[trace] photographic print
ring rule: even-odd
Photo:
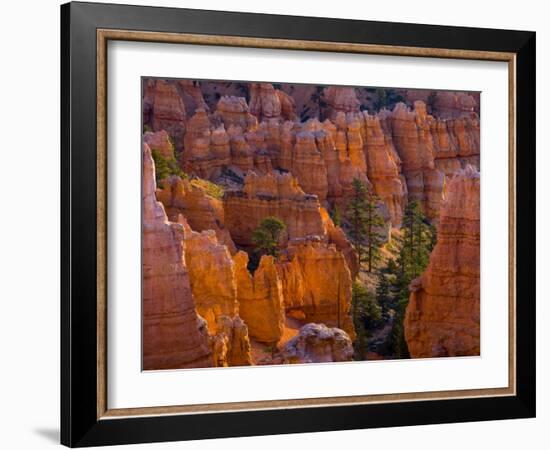
[[[272,365],[469,356],[480,356],[480,92],[371,87],[142,77],[142,368],[150,370]]]

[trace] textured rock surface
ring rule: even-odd
[[[207,334],[196,312],[189,282],[189,277],[184,257],[184,234],[182,225],[168,221],[161,203],[155,200],[155,190],[154,165],[149,147],[144,144],[143,151],[143,190],[142,194],[143,210],[142,238],[143,242],[143,364],[144,370],[195,367],[208,367],[212,365]]]
[[[353,280],[356,277],[359,271],[359,266],[358,255],[353,246],[347,238],[341,227],[335,225],[327,212],[324,208],[320,208],[321,217],[328,237],[328,242],[335,245],[336,249],[342,253],[345,259]]]
[[[281,256],[277,266],[279,275],[281,279],[285,306],[287,310],[298,310],[304,313],[305,321],[310,322],[320,322],[332,327],[342,328],[355,340],[352,321],[350,316],[352,287],[351,274],[342,252],[338,251],[334,245],[321,242],[318,237],[311,237],[306,239],[296,239],[290,242],[288,248]]]
[[[272,343],[278,342],[284,331],[284,312],[282,284],[278,275],[273,257],[264,255],[261,259],[259,266],[252,276],[247,269],[248,255],[241,251],[234,256],[235,268],[235,274],[240,315],[248,326],[250,336],[261,342]]]
[[[295,110],[295,104],[293,98],[287,94],[279,90],[274,88],[272,84],[268,83],[251,83],[250,88],[250,112],[256,116],[259,120],[270,119],[274,118],[288,120],[294,120],[297,118]]]
[[[293,338],[286,344],[281,353],[284,363],[291,364],[351,361],[353,354],[353,349],[352,342],[348,335],[342,330],[337,328],[328,328],[325,324],[309,323],[301,328],[298,335]]]
[[[222,315],[218,318],[216,330],[216,334],[210,335],[210,344],[212,349],[213,361],[213,365],[217,367],[238,366],[247,366],[252,364],[251,351],[251,346],[248,334],[248,329],[246,325],[239,316],[231,317]]]
[[[186,129],[186,110],[175,83],[169,82],[162,80],[156,80],[149,88],[149,96],[150,110],[148,114],[148,123],[154,131],[158,131],[165,130],[172,137],[177,149],[183,148],[183,139]]]
[[[435,168],[434,157],[434,145],[431,130],[432,117],[427,114],[425,104],[421,101],[416,101],[414,111],[409,110],[404,103],[397,104],[391,115],[393,140],[402,162],[402,170],[407,182],[408,199],[421,202],[426,216],[435,221],[438,217],[441,203],[444,198],[444,173]]]
[[[479,111],[479,93],[477,93],[477,100],[473,95],[463,92],[435,91],[434,94],[435,94],[431,111],[439,117],[446,118],[453,118],[463,116],[468,116],[472,117],[476,116]]]
[[[152,151],[156,150],[164,158],[169,160],[174,159],[174,148],[168,134],[165,130],[162,130],[157,132],[146,132],[143,137],[143,142],[147,144]]]
[[[378,116],[371,116],[365,112],[364,114],[366,133],[366,146],[365,151],[367,159],[368,175],[369,180],[372,184],[375,192],[386,205],[393,225],[397,226],[401,224],[404,208],[407,201],[407,188],[405,180],[400,173],[401,165],[401,161],[394,147],[391,135],[384,133],[380,120]]]
[[[249,248],[252,244],[251,239],[252,233],[260,224],[263,219],[269,216],[277,216],[285,222],[287,236],[282,238],[283,240],[310,235],[324,235],[324,229],[319,209],[320,205],[317,197],[305,194],[298,184],[296,178],[287,173],[273,172],[260,176],[253,172],[248,172],[243,189],[239,191],[227,192],[224,198],[225,222],[235,243]]]
[[[479,172],[470,166],[456,174],[449,184],[447,198],[442,209],[438,229],[438,241],[430,257],[429,265],[421,277],[411,283],[411,294],[404,322],[405,336],[411,357],[424,357],[478,355],[480,350],[480,201],[480,185]]]
[[[341,112],[345,113],[352,112],[359,112],[360,104],[355,89],[351,87],[331,86],[323,88],[323,98],[327,105],[325,112],[325,118],[331,119],[335,119],[337,113]]]
[[[216,333],[218,317],[223,316],[234,317],[238,312],[238,305],[236,295],[236,286],[234,272],[233,261],[227,247],[218,243],[214,230],[207,230],[200,233],[191,230],[184,218],[180,215],[179,222],[184,226],[185,238],[185,257],[189,273],[190,283],[197,311],[207,322],[210,333]]]
[[[162,188],[157,190],[157,197],[163,204],[170,220],[177,221],[179,214],[183,215],[193,230],[200,232],[208,230],[214,230],[219,243],[226,245],[232,254],[236,252],[235,246],[225,225],[224,213],[222,201],[209,195],[200,187],[192,184],[190,180],[183,180],[176,176],[172,176],[162,182]]]
[[[244,130],[256,123],[256,119],[250,114],[248,105],[244,97],[228,96],[222,96],[217,105],[217,113],[221,118],[226,128],[232,126],[239,126]]]
[[[201,88],[200,82],[191,80],[177,80],[177,87],[185,107],[187,114],[194,114],[195,110],[201,108],[209,111],[209,107],[206,102],[203,96]]]
[[[239,316],[239,306],[237,300],[237,285],[233,260],[226,246],[219,244],[213,230],[207,230],[200,233],[193,231],[185,219],[180,215],[177,221],[183,225],[185,240],[185,257],[189,273],[190,284],[197,312],[205,320],[211,339],[214,365],[249,365],[251,361],[250,352],[250,346],[247,327]]]

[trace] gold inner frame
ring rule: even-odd
[[[167,33],[106,29],[97,29],[97,234],[97,419],[111,419],[132,416],[141,416],[227,412],[249,410],[281,409],[429,400],[438,400],[483,397],[512,396],[516,394],[516,263],[515,209],[516,199],[515,162],[516,96],[516,53],[379,45],[333,42],[285,40],[231,36]],[[107,403],[107,298],[106,287],[107,273],[106,186],[107,150],[107,44],[109,40],[244,47],[389,55],[395,56],[428,57],[500,61],[508,63],[509,85],[509,235],[509,352],[508,388],[496,388],[403,393],[280,400],[253,401],[194,405],[155,406],[134,408],[109,409]]]

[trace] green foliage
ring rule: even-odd
[[[146,124],[144,124],[143,127],[143,133],[150,132],[152,132],[153,131],[150,125]]]
[[[406,101],[402,95],[396,93],[394,89],[380,88],[375,89],[376,96],[377,94],[378,101],[376,105],[378,110],[385,108],[392,109],[396,103],[402,102]]]
[[[388,106],[388,98],[386,90],[387,89],[379,88],[375,90],[378,98],[378,105],[377,105],[379,110],[387,106]]]
[[[399,299],[395,313],[394,324],[390,338],[391,345],[395,358],[401,359],[410,357],[404,334],[404,330],[403,323],[406,309],[408,302],[408,296],[404,298]]]
[[[392,301],[393,299],[390,292],[390,284],[387,275],[381,270],[378,275],[378,280],[376,290],[376,302],[380,305],[381,309],[382,319],[386,322],[390,317],[390,310],[392,306]]]
[[[336,226],[341,226],[342,222],[342,218],[340,210],[336,204],[333,209],[331,209],[329,213],[331,218],[333,222]]]
[[[436,91],[432,91],[429,95],[426,102],[428,107],[428,111],[432,111],[434,106],[436,97],[437,97],[437,93]]]
[[[382,324],[382,308],[378,303],[374,295],[367,290],[366,287],[358,282],[354,282],[352,289],[352,316],[356,333],[356,339],[354,343],[355,354],[357,359],[362,360],[366,359],[366,352],[368,345],[368,340],[372,333],[372,330],[378,327]]]
[[[428,265],[430,254],[436,242],[435,229],[426,219],[418,202],[412,201],[406,207],[403,219],[399,255],[396,262],[392,259],[388,262],[387,272],[395,277],[394,307],[395,311],[392,330],[388,345],[396,358],[406,358],[410,357],[404,335],[403,322],[410,295],[409,286],[412,280],[420,275]],[[383,295],[385,286],[379,287]]]
[[[280,219],[276,217],[266,217],[252,233],[252,241],[255,246],[255,252],[260,255],[264,254],[274,256],[278,255],[279,240],[282,234],[286,229],[285,223]]]
[[[383,219],[379,213],[377,205],[379,200],[371,188],[359,179],[355,178],[352,182],[353,192],[353,196],[348,205],[347,218],[350,224],[350,228],[349,235],[358,255],[360,262],[367,262],[368,271],[371,272],[374,263],[379,259],[380,253],[380,248],[384,242],[384,238],[380,231],[384,225]]]
[[[208,180],[200,178],[196,178],[191,181],[191,184],[202,189],[209,195],[214,198],[222,200],[224,193],[224,189],[223,187]]]
[[[187,176],[180,168],[176,160],[172,158],[168,159],[163,157],[160,152],[156,149],[152,149],[152,155],[155,165],[155,175],[156,181],[158,186],[161,186],[162,181],[172,175],[176,175],[182,178],[186,178]]]
[[[402,246],[399,257],[402,281],[408,285],[413,279],[420,275],[427,265],[429,261],[429,255],[435,244],[434,235],[434,227],[428,222],[423,213],[420,205],[416,200],[408,203],[405,209],[402,226],[403,234]]]

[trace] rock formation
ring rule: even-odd
[[[167,132],[164,130],[156,132],[146,132],[143,137],[143,142],[148,145],[152,152],[156,150],[164,159],[171,160],[175,159],[174,151],[174,147]]]
[[[234,256],[235,268],[235,274],[240,315],[247,325],[250,336],[261,342],[270,343],[277,343],[283,334],[285,320],[284,311],[282,285],[275,266],[275,262],[272,256],[262,256],[259,266],[252,276],[247,269],[248,255],[241,251]]]
[[[223,167],[228,166],[231,162],[231,153],[230,138],[222,123],[217,127],[212,126],[208,115],[204,109],[197,109],[196,113],[191,118],[188,123],[188,129],[184,139],[184,146],[185,150],[182,155],[182,159],[181,164],[186,172],[195,174],[202,178],[209,179],[214,178],[220,174]]]
[[[438,241],[430,257],[429,265],[423,274],[410,284],[411,293],[405,316],[404,325],[405,336],[411,357],[425,357],[479,355],[480,347],[480,186],[479,172],[469,165],[467,168],[458,172],[450,182],[447,191],[447,198],[442,209],[438,229]]]
[[[478,100],[473,95],[463,92],[439,91],[435,91],[432,107],[432,113],[442,118],[454,118],[467,116],[470,117],[476,117],[479,110],[479,93],[477,93]]]
[[[279,90],[274,88],[272,84],[266,83],[251,83],[250,88],[250,112],[256,116],[259,120],[277,118],[281,118],[285,120],[296,120],[295,105],[294,100],[287,94]]]
[[[143,83],[144,165],[143,211],[144,365],[146,369],[243,365],[254,363],[294,363],[350,360],[355,333],[350,313],[353,280],[359,273],[357,254],[343,230],[334,223],[326,210],[345,212],[354,192],[352,183],[357,177],[379,196],[378,209],[385,222],[384,232],[400,227],[406,202],[419,200],[427,217],[438,227],[438,241],[425,273],[414,281],[403,327],[412,357],[479,355],[479,176],[480,130],[478,93],[392,89],[385,100],[379,90],[334,86],[327,87],[261,83],[225,83],[204,81],[144,79]],[[279,243],[279,257],[263,256],[253,274],[248,271],[248,254],[253,250],[252,233],[270,215],[285,221],[286,229]],[[152,149],[172,164],[166,169],[180,174],[167,177],[155,188]],[[377,111],[383,102],[393,109]],[[183,174],[173,165],[176,155]]]
[[[216,112],[221,118],[226,128],[233,126],[239,126],[244,130],[258,122],[256,120],[250,113],[248,105],[244,97],[228,96],[222,96],[218,103]]]
[[[251,236],[253,231],[258,227],[263,219],[269,216],[277,216],[286,223],[286,236],[283,240],[310,235],[324,235],[324,229],[319,209],[320,207],[317,197],[305,194],[298,184],[297,179],[290,174],[275,171],[259,177],[255,172],[249,172],[246,176],[243,189],[239,191],[227,192],[224,197],[225,223],[235,243],[241,246],[248,247],[252,246]]]
[[[185,259],[188,267],[190,284],[197,312],[206,322],[209,333],[212,337],[212,342],[215,365],[235,365],[236,360],[241,365],[250,365],[250,345],[247,328],[239,316],[239,305],[237,301],[237,287],[233,260],[226,246],[218,243],[214,230],[207,230],[199,233],[192,230],[185,219],[180,215],[177,221],[183,225],[185,240]]]
[[[416,200],[420,202],[427,217],[436,221],[438,216],[441,203],[444,198],[444,185],[445,178],[444,174],[435,168],[433,138],[431,132],[431,123],[433,118],[427,114],[425,104],[420,101],[416,101],[414,111],[409,110],[404,103],[398,103],[391,114],[393,140],[402,162],[402,170],[407,182],[408,194],[409,201]]]
[[[144,102],[144,116],[147,120],[143,122],[150,126],[153,131],[158,131],[165,130],[172,138],[178,150],[184,146],[182,140],[186,130],[186,113],[185,108],[177,89],[174,83],[161,80],[149,81],[146,86],[146,90]]]
[[[207,230],[200,233],[191,230],[184,218],[180,216],[179,221],[184,226],[185,236],[185,257],[189,273],[190,282],[197,312],[207,321],[209,330],[215,333],[219,316],[234,317],[238,312],[238,305],[236,297],[236,287],[234,273],[233,261],[227,247],[218,243],[214,230]]]
[[[216,330],[216,334],[211,334],[209,337],[212,350],[213,360],[214,367],[242,366],[247,366],[252,364],[251,349],[247,326],[238,315],[232,318],[223,315],[218,318]]]
[[[325,117],[334,121],[338,112],[349,113],[355,113],[360,111],[360,103],[355,92],[355,88],[351,87],[333,86],[329,86],[324,88],[322,96],[327,106],[327,107],[324,113]]]
[[[226,245],[232,254],[237,251],[228,230],[225,225],[224,211],[222,201],[209,195],[201,187],[194,185],[192,181],[187,179],[183,180],[177,176],[172,176],[162,182],[162,188],[157,190],[157,199],[163,203],[167,214],[170,220],[177,221],[179,214],[183,215],[193,230],[200,232],[213,229],[219,242]]]
[[[143,148],[143,189],[142,194],[143,216],[142,230],[143,310],[143,369],[149,370],[197,367],[208,367],[212,365],[207,334],[196,312],[189,282],[189,276],[184,257],[184,234],[182,225],[168,221],[161,203],[155,200],[155,188],[154,165],[149,147],[145,144]]]
[[[364,115],[366,134],[365,143],[366,141],[365,150],[367,160],[368,178],[372,184],[375,193],[384,203],[387,206],[392,225],[396,226],[400,226],[407,199],[407,190],[406,181],[403,175],[401,175],[401,161],[394,147],[391,135],[384,133],[379,117],[375,115],[371,116],[366,111]]]
[[[299,334],[293,338],[286,344],[281,353],[285,364],[293,364],[352,361],[353,349],[352,342],[349,337],[343,330],[336,328],[328,328],[325,324],[309,323],[300,329]]]
[[[209,107],[206,102],[203,96],[200,84],[200,82],[191,80],[177,80],[177,87],[185,107],[186,112],[191,115],[195,113],[196,110],[200,108],[208,111]]]
[[[357,275],[359,271],[359,266],[358,255],[352,244],[350,242],[341,227],[335,225],[325,208],[320,208],[320,213],[328,238],[328,242],[335,245],[336,249],[342,253],[345,259],[351,274],[351,278],[354,279]]]
[[[281,255],[277,267],[282,284],[284,304],[287,311],[296,310],[302,312],[307,322],[320,322],[332,327],[337,327],[346,331],[355,340],[354,329],[350,314],[351,305],[352,283],[351,274],[342,252],[338,251],[334,245],[321,242],[318,237],[291,240],[288,247]]]

